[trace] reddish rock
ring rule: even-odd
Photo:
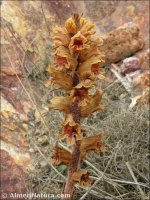
[[[5,199],[11,199],[10,197],[11,193],[22,194],[26,194],[28,189],[27,176],[18,165],[17,166],[13,159],[6,151],[2,150],[0,151],[1,155],[1,199],[4,199],[4,196],[2,195],[5,195]],[[19,198],[22,199],[26,199],[24,198]],[[18,198],[14,198],[12,199],[16,199]]]

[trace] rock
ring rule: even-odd
[[[3,99],[2,103],[1,118],[1,149],[9,153],[9,154],[13,159],[18,166],[25,172],[27,172],[27,169],[30,165],[30,156],[28,144],[27,139],[28,125],[23,123],[20,119],[19,114],[6,100],[2,98]]]
[[[149,49],[145,49],[137,53],[136,55],[139,59],[141,63],[141,69],[142,71],[147,70],[149,69],[150,59],[150,49],[148,48]]]
[[[42,160],[39,162],[40,168],[44,169],[43,168],[45,169],[50,167],[49,166],[49,165],[47,161],[46,160]]]
[[[105,65],[108,64],[115,63],[123,59],[132,55],[144,47],[144,42],[142,38],[140,37],[139,32],[139,28],[136,24],[132,23],[127,23],[120,27],[103,36],[103,44],[104,45],[100,46],[100,50],[105,56]]]
[[[0,150],[1,156],[1,199],[18,199],[16,198],[12,198],[16,196],[12,196],[10,195],[21,194],[26,194],[28,191],[29,183],[28,185],[27,178],[27,174],[25,174],[21,168],[16,164],[14,160],[10,155],[9,153],[3,150]],[[24,198],[19,198],[22,199],[26,199]]]
[[[134,72],[140,69],[141,63],[140,65],[140,60],[136,57],[130,57],[128,58],[127,58],[123,60],[123,64],[121,66],[121,72],[124,74],[128,74],[132,72]]]

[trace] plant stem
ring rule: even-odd
[[[77,171],[79,163],[80,153],[80,141],[77,141],[75,145],[73,146],[72,153],[72,165],[69,167],[68,172],[68,176],[65,186],[64,190],[64,194],[68,194],[70,195],[69,199],[68,197],[62,199],[67,200],[73,200],[74,188],[74,183],[72,181],[72,176],[75,171]]]
[[[77,140],[76,139],[76,143],[73,145],[72,152],[72,162],[68,170],[68,178],[67,178],[64,190],[64,194],[68,194],[70,195],[69,199],[68,197],[62,199],[65,200],[73,200],[74,188],[74,183],[72,181],[72,176],[74,172],[78,170],[80,163],[80,147],[81,141]],[[80,110],[78,106],[78,104],[77,102],[73,102],[71,106],[71,111],[73,118],[76,123],[80,123]],[[74,86],[75,87],[79,82],[79,81],[78,77],[75,72],[73,78]]]

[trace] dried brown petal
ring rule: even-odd
[[[51,101],[51,105],[49,107],[50,110],[53,109],[65,112],[65,113],[69,113],[70,112],[71,98],[72,97],[67,97],[69,96],[65,97],[55,97],[52,99],[51,99],[50,103]]]
[[[61,46],[57,48],[55,53],[54,54],[55,61],[54,63],[60,70],[66,68],[66,69],[70,69],[74,71],[76,68],[77,64],[77,60],[71,56],[69,51],[66,47],[62,46]]]
[[[78,29],[73,18],[69,18],[65,23],[65,27],[70,34],[76,34],[78,30]]]
[[[94,150],[98,153],[107,151],[106,150],[106,148],[102,141],[104,141],[102,140],[106,137],[105,136],[104,134],[99,134],[97,135],[96,135],[88,137],[84,137],[81,142],[81,148],[80,146],[81,155],[81,159],[84,159],[87,153],[92,150]]]
[[[90,58],[96,56],[94,57],[99,57],[104,64],[105,62],[105,56],[100,52],[99,47],[100,46],[103,44],[103,40],[102,38],[98,38],[95,40],[92,39],[88,42],[89,46],[89,47],[85,49],[80,52],[79,57],[80,62],[83,62],[89,59]]]
[[[99,56],[95,57],[97,56],[94,56],[90,58],[81,64],[78,69],[78,73],[81,79],[94,78],[92,77],[98,76],[101,72],[102,71],[101,68],[103,64],[103,62]]]
[[[60,165],[63,164],[69,166],[71,162],[71,153],[63,148],[56,146],[54,149],[54,153],[50,160],[52,163],[52,164],[56,165]]]
[[[67,32],[65,28],[62,28],[58,26],[54,27],[53,31],[54,37],[53,38],[55,45],[55,47],[62,45],[66,46],[67,47],[68,46],[70,42],[70,38],[68,33]]]
[[[73,173],[72,177],[72,181],[76,183],[78,183],[82,186],[87,187],[92,184],[93,180],[89,178],[89,172],[88,174],[87,170],[86,170],[80,169],[82,170],[79,170]]]
[[[53,67],[49,66],[47,71],[50,72],[52,77],[51,78],[47,85],[48,86],[55,84],[59,84],[60,85],[62,89],[68,90],[72,89],[73,85],[73,80],[71,76],[63,71],[57,70]]]
[[[96,30],[93,29],[95,26],[93,22],[89,20],[84,19],[86,18],[82,18],[80,19],[80,23],[81,29],[80,30],[82,34],[86,37],[88,37],[96,33]]]
[[[89,103],[88,88],[82,87],[80,88],[76,88],[72,89],[70,95],[73,99],[73,101],[79,102],[78,103],[78,105],[81,106],[86,106],[87,104],[88,101]]]
[[[96,87],[96,84],[94,83],[95,82],[89,79],[85,79],[87,80],[82,80],[75,88],[71,90],[70,96],[74,98],[72,99],[78,102],[78,106],[80,107],[85,106],[90,102],[91,97],[92,96],[88,95],[88,89],[94,86]]]
[[[82,80],[75,88],[82,88],[82,87],[86,88],[90,88],[96,85],[97,84],[93,83],[95,82],[89,79],[84,79],[86,80]]]
[[[72,90],[70,95],[72,96],[70,97],[74,97],[72,98],[78,101],[81,101],[85,99],[88,95],[88,89],[83,87],[79,88],[75,88]]]
[[[87,104],[86,106],[82,106],[80,107],[80,111],[81,117],[87,117],[94,112],[99,110],[104,111],[104,108],[102,104],[100,104],[100,102],[102,98],[102,94],[98,92],[96,94],[92,95],[89,97],[90,99]]]

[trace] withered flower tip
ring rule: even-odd
[[[77,27],[75,22],[73,18],[69,18],[65,23],[65,27],[68,32],[68,33],[72,34],[76,34],[77,30],[78,32],[78,27]]]
[[[79,30],[85,38],[86,36],[87,38],[94,34],[95,34],[96,30],[94,30],[94,26],[95,26],[93,22],[82,17],[77,14],[76,13],[73,17],[68,19],[65,24],[65,27],[69,34],[75,35]]]

